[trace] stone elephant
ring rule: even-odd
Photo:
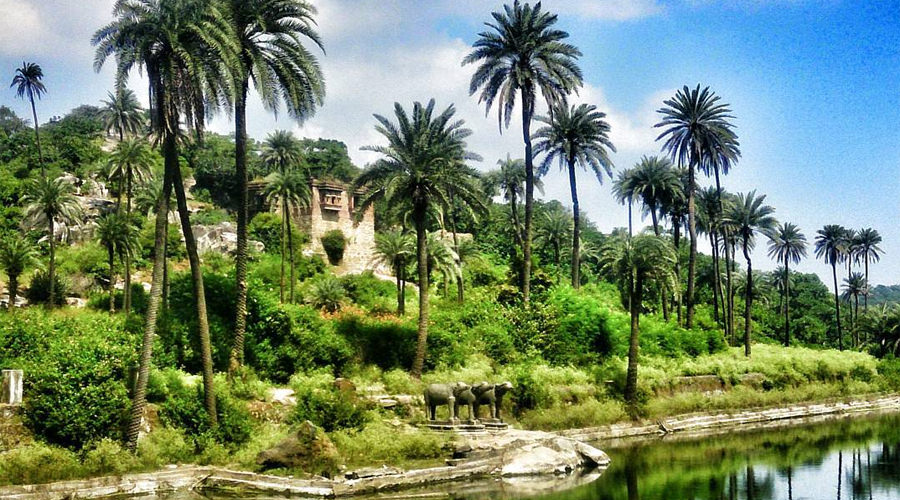
[[[470,392],[470,386],[463,382],[457,382],[453,384],[431,384],[426,387],[423,394],[428,415],[432,421],[436,419],[436,408],[439,406],[447,405],[449,409],[451,421],[456,418],[456,400],[461,393],[468,391]]]
[[[454,413],[457,418],[460,418],[460,408],[465,405],[468,409],[468,415],[467,413],[468,420],[473,420],[477,419],[477,415],[474,411],[474,405],[477,400],[477,397],[474,391],[477,386],[473,386],[459,392],[456,396],[454,408]]]
[[[471,391],[477,395],[476,400],[473,406],[475,418],[479,418],[479,407],[486,404],[489,408],[489,417],[499,420],[501,419],[501,414],[502,400],[505,394],[512,390],[513,386],[511,382],[507,381],[499,384],[490,384],[486,382],[482,382],[473,387]]]

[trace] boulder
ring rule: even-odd
[[[272,448],[261,452],[257,455],[256,462],[265,469],[277,468],[300,469],[311,474],[329,477],[337,468],[339,455],[336,448],[324,431],[308,421],[304,421],[295,432]]]

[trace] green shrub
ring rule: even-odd
[[[39,484],[81,477],[84,473],[83,468],[76,454],[71,451],[37,442],[31,445],[6,452],[0,454],[0,485],[21,484]]]
[[[134,281],[131,285],[132,295],[132,313],[144,314],[147,308],[149,297],[142,284]],[[109,305],[109,295],[106,291],[91,294],[87,303],[87,307],[99,311],[108,311]],[[115,307],[117,311],[121,311],[124,303],[124,292],[116,290],[114,294]]]
[[[160,406],[160,419],[165,425],[183,430],[187,436],[193,438],[199,449],[210,440],[232,447],[237,447],[249,440],[253,427],[251,418],[245,406],[226,390],[227,385],[223,382],[217,381],[216,388],[216,405],[218,424],[214,431],[208,428],[208,415],[203,404],[204,397],[202,384],[189,385],[185,384],[180,387],[169,387],[169,396]]]
[[[513,385],[512,397],[516,413],[520,415],[526,410],[531,410],[542,407],[548,407],[551,400],[551,396],[550,392],[545,384],[535,378],[534,373],[534,366],[527,364],[523,364],[514,369],[512,381]]]
[[[225,209],[207,208],[190,214],[190,221],[192,226],[201,225],[216,225],[225,222],[229,222],[233,220]]]
[[[450,435],[419,429],[408,431],[397,429],[383,421],[374,421],[360,431],[352,429],[337,431],[331,434],[331,438],[342,456],[349,465],[368,465],[374,462],[383,462],[401,466],[408,460],[438,459],[446,455],[450,447]]]
[[[888,357],[879,362],[877,367],[878,373],[881,376],[882,384],[887,390],[895,391],[900,390],[900,358]]]
[[[91,447],[84,455],[83,465],[86,471],[91,475],[98,476],[117,475],[121,475],[130,471],[136,467],[137,463],[136,457],[121,446],[119,442],[104,438]]]
[[[327,312],[332,313],[339,311],[343,306],[346,299],[346,292],[341,280],[331,275],[324,275],[310,283],[307,293],[307,302],[317,309]]]
[[[341,429],[361,429],[371,419],[367,411],[370,405],[359,399],[353,394],[330,387],[325,389],[304,388],[295,394],[297,402],[289,420],[294,423],[301,423],[307,420],[329,432]]]
[[[325,233],[321,238],[321,242],[330,264],[335,265],[339,264],[343,257],[346,246],[347,240],[343,232],[338,229],[334,229]]]
[[[137,456],[144,468],[157,469],[166,465],[183,463],[188,461],[192,458],[193,450],[183,431],[171,428],[163,427],[153,430],[137,442]]]
[[[43,270],[38,270],[33,275],[29,285],[24,294],[29,303],[34,304],[48,304],[50,299],[50,284],[49,273]],[[66,298],[69,293],[69,283],[57,272],[54,277],[55,287],[55,305],[60,306],[66,304]]]
[[[393,319],[379,319],[349,314],[345,314],[338,318],[335,324],[336,331],[345,338],[357,351],[357,356],[361,362],[374,364],[385,371],[396,368],[407,368],[411,365],[415,353],[416,333],[415,325],[411,320]]]
[[[357,305],[370,311],[377,310],[383,310],[386,306],[392,309],[396,306],[396,283],[377,278],[371,270],[360,274],[344,275],[340,280],[349,298]]]

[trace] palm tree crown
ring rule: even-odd
[[[807,241],[805,236],[800,231],[799,227],[792,223],[788,222],[784,222],[776,227],[769,235],[768,252],[769,257],[781,263],[791,262],[798,264],[802,258],[806,256]]]
[[[533,134],[535,155],[542,154],[546,155],[538,170],[538,176],[543,177],[554,160],[558,161],[560,169],[564,170],[577,164],[584,168],[590,168],[601,184],[604,176],[611,177],[612,162],[609,157],[609,151],[616,152],[615,147],[609,139],[610,126],[605,120],[606,114],[597,110],[595,105],[582,104],[571,108],[561,105],[554,106],[551,115],[535,117],[537,121],[546,124]]]
[[[15,87],[18,98],[25,98],[33,102],[35,98],[40,99],[46,92],[46,88],[42,81],[44,75],[40,65],[33,63],[23,62],[22,67],[16,69],[16,74],[13,79],[10,88]]]
[[[847,232],[847,229],[842,226],[832,224],[825,226],[821,229],[817,231],[817,236],[815,242],[815,254],[817,259],[822,258],[828,264],[832,265],[835,303],[835,316],[839,348],[843,348],[842,339],[840,309],[838,294],[839,294],[836,270],[837,265],[843,261],[843,250]]]
[[[267,137],[263,145],[260,157],[262,161],[270,172],[273,171],[273,166],[276,171],[284,173],[298,165],[302,157],[302,151],[299,142],[291,132],[284,130],[278,130]]]
[[[82,210],[77,197],[75,195],[75,186],[62,177],[54,179],[39,178],[35,180],[25,198],[26,204],[25,215],[36,224],[46,224],[52,221],[70,224],[80,221],[82,216]]]
[[[625,178],[624,185],[621,189],[622,193],[632,198],[639,197],[644,205],[645,209],[651,216],[655,234],[659,235],[658,221],[660,209],[674,198],[683,196],[683,187],[677,171],[668,159],[655,156],[648,157],[644,156]]]
[[[108,92],[108,100],[102,101],[104,106],[101,110],[101,116],[107,133],[114,132],[121,142],[126,135],[139,135],[144,127],[144,115],[136,95],[132,90],[126,88],[114,93]]]

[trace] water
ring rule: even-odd
[[[847,419],[819,424],[762,431],[735,433],[694,439],[652,440],[615,447],[603,446],[614,462],[596,481],[561,492],[528,497],[537,500],[828,500],[900,500],[900,414],[875,417]],[[425,492],[387,494],[383,498],[447,498],[463,500],[526,498],[498,480],[471,484],[452,484]],[[178,500],[194,500],[202,497],[180,493]]]

